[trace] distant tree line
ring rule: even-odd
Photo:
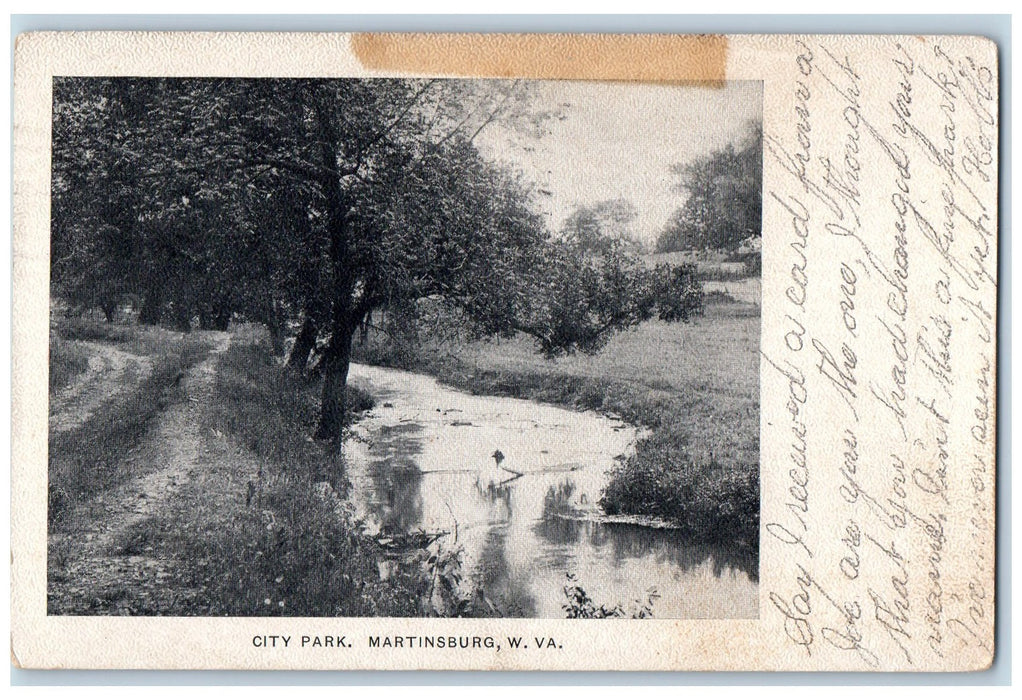
[[[580,249],[600,254],[609,252],[613,248],[619,246],[631,253],[643,253],[642,243],[636,238],[632,228],[639,214],[634,204],[622,197],[598,202],[592,205],[578,205],[566,219],[561,230],[562,236]]]
[[[672,171],[679,179],[677,188],[688,196],[682,206],[674,212],[658,238],[656,246],[657,253],[688,250],[719,250],[732,251],[738,248],[744,240],[761,234],[762,186],[762,126],[757,123],[739,145],[729,144],[702,157],[672,167]]]
[[[78,308],[101,308],[109,319],[126,299],[137,306],[139,322],[176,327],[225,329],[233,318],[264,323],[281,352],[286,338],[296,335],[289,364],[301,370],[315,349],[324,378],[318,438],[340,439],[352,336],[375,309],[394,308],[425,297],[459,310],[472,332],[481,336],[527,333],[545,355],[598,350],[614,332],[656,315],[669,320],[686,319],[701,306],[700,288],[690,267],[645,268],[622,243],[591,245],[581,218],[575,236],[553,236],[535,210],[531,183],[483,158],[473,143],[480,132],[495,121],[533,136],[541,134],[549,114],[535,106],[531,84],[522,81],[95,78],[56,78],[53,85],[51,249],[51,290]]]

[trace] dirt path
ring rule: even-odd
[[[49,418],[51,431],[58,433],[72,430],[84,424],[97,408],[133,385],[144,381],[152,370],[152,362],[150,358],[126,352],[106,344],[83,341],[79,343],[90,352],[87,369],[68,386],[59,391],[51,402]]]
[[[208,357],[190,369],[181,380],[183,399],[166,407],[140,446],[124,457],[140,476],[96,497],[79,509],[67,531],[50,535],[50,553],[48,610],[50,614],[157,614],[161,611],[187,609],[187,602],[180,599],[198,593],[163,584],[175,574],[176,561],[154,557],[153,547],[148,545],[146,522],[160,523],[159,515],[175,509],[178,493],[199,475],[210,459],[210,439],[200,432],[201,419],[212,394],[218,357],[231,345],[228,333],[208,332],[214,345]],[[78,389],[83,405],[97,407],[103,400],[92,395],[109,382],[105,378],[93,380],[92,389]],[[104,358],[124,370],[127,360],[115,353],[102,353]]]

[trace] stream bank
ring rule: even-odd
[[[627,607],[654,589],[660,596],[652,609],[656,618],[754,618],[759,612],[754,563],[729,553],[725,548],[693,541],[667,523],[646,519],[607,518],[598,504],[612,469],[633,450],[639,431],[633,426],[591,411],[575,411],[523,399],[474,395],[448,388],[427,375],[354,363],[348,381],[373,396],[377,405],[356,423],[345,447],[345,459],[352,488],[349,498],[371,532],[393,537],[418,532],[446,533],[439,546],[460,549],[463,576],[504,614],[526,617],[563,617],[564,591],[570,573],[594,600]]]

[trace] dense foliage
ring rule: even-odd
[[[600,501],[601,506],[609,515],[624,513],[656,517],[670,522],[701,541],[724,542],[736,547],[754,547],[758,544],[759,522],[759,464],[723,464],[715,461],[702,462],[692,459],[683,440],[668,431],[658,431],[648,439],[638,442],[637,452],[616,469]]]
[[[678,189],[688,195],[684,204],[674,212],[658,238],[656,249],[660,252],[712,249],[735,250],[747,239],[760,234],[762,202],[762,128],[758,125],[739,147],[729,144],[703,157],[673,166],[672,170],[679,179]]]
[[[567,218],[562,227],[562,236],[582,249],[598,253],[604,253],[619,245],[632,252],[642,252],[642,244],[636,239],[633,228],[639,213],[634,204],[623,198],[601,201],[591,206],[578,205]]]
[[[475,137],[494,120],[526,133],[541,133],[546,115],[532,103],[530,85],[521,81],[61,78],[54,80],[51,275],[54,292],[79,307],[101,307],[109,319],[127,298],[139,308],[140,322],[224,329],[232,317],[264,323],[281,352],[285,338],[298,329],[290,364],[301,369],[315,348],[324,377],[317,436],[339,440],[352,338],[375,310],[394,308],[418,299],[437,299],[459,310],[478,335],[529,333],[546,355],[599,349],[611,334],[654,315],[683,320],[699,307],[699,289],[688,268],[646,270],[617,243],[593,248],[549,234],[531,202],[531,187],[517,176],[484,159],[474,145]]]

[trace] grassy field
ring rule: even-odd
[[[651,321],[611,339],[607,346],[595,356],[577,355],[548,361],[537,354],[531,340],[521,337],[511,340],[473,343],[458,349],[455,357],[475,372],[511,378],[535,375],[576,379],[630,388],[647,394],[650,409],[618,407],[641,418],[643,423],[653,428],[669,416],[655,416],[655,408],[659,399],[668,399],[686,414],[685,428],[693,455],[703,458],[730,455],[742,461],[758,460],[759,344],[759,314],[739,304],[709,305],[704,316],[686,324]],[[615,406],[596,403],[600,398],[582,394],[578,398],[582,407],[615,410]]]
[[[636,454],[616,470],[601,502],[607,513],[647,515],[670,520],[703,539],[756,548],[759,528],[759,354],[760,314],[756,305],[719,300],[706,306],[704,315],[688,323],[648,322],[615,337],[595,356],[578,355],[549,361],[541,357],[527,338],[467,343],[432,351],[426,349],[413,361],[400,364],[433,374],[448,384],[480,394],[505,395],[609,413],[651,429],[649,435],[638,442]],[[362,357],[379,361],[382,354],[363,347]]]

